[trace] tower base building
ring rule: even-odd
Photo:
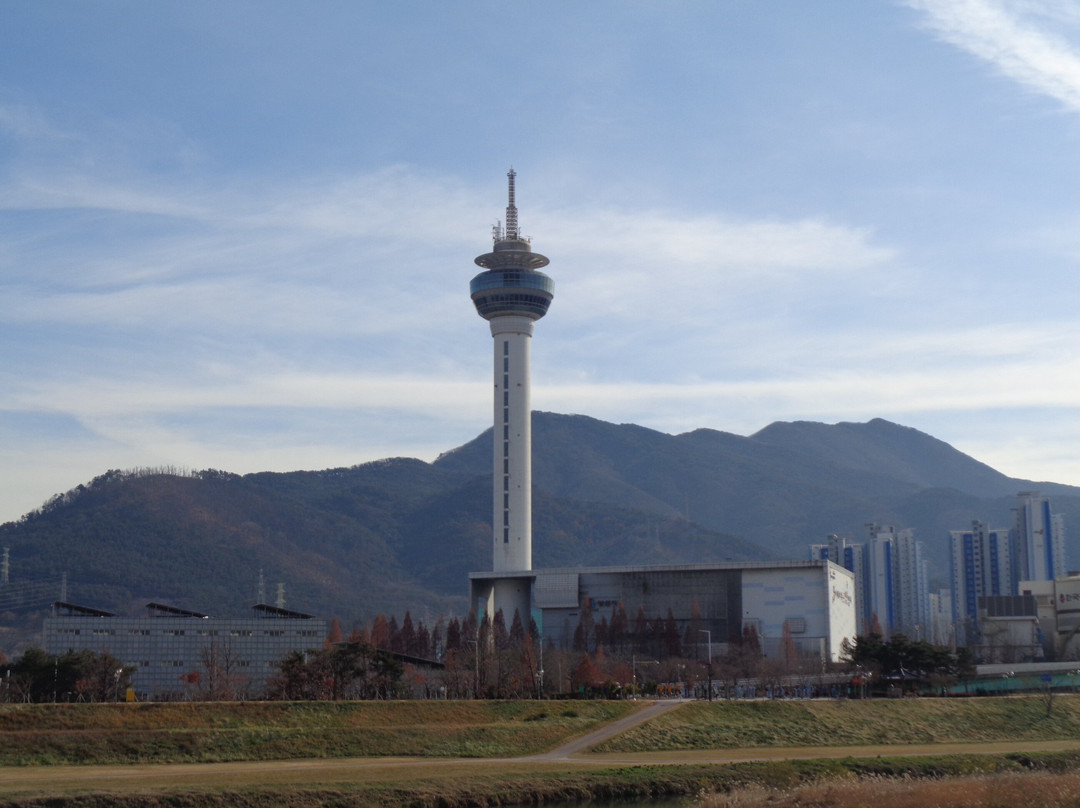
[[[571,650],[579,640],[613,649],[641,648],[642,652],[656,653],[693,644],[700,653],[707,645],[715,658],[725,652],[729,644],[743,642],[752,637],[766,657],[790,653],[836,663],[842,656],[844,639],[853,642],[856,636],[855,582],[853,573],[827,560],[769,562],[731,562],[712,564],[551,569],[501,573],[470,573],[470,602],[480,616],[493,615],[498,603],[497,592],[511,590],[521,597],[531,590],[531,613],[546,647]],[[610,634],[597,643],[595,632],[601,623]]]

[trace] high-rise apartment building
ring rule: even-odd
[[[1014,562],[1017,581],[1046,581],[1064,577],[1067,573],[1065,554],[1065,531],[1063,515],[1051,513],[1049,499],[1036,492],[1020,492],[1018,496],[1017,507],[1013,509],[1014,525],[1012,537]]]
[[[933,644],[955,647],[957,638],[953,613],[953,606],[952,589],[944,588],[929,594],[931,631],[929,639]]]
[[[931,633],[930,625],[931,617],[929,583],[929,562],[923,558],[923,544],[915,539],[913,529],[906,529],[895,532],[893,539],[894,595],[893,632],[900,632],[915,640],[926,639]]]
[[[896,622],[896,606],[894,568],[895,557],[894,548],[894,527],[867,523],[866,564],[868,601],[866,607],[872,629],[875,624],[880,627],[885,637],[891,636]]]
[[[976,640],[978,621],[978,597],[988,595],[1015,595],[1017,579],[1012,566],[1013,558],[1009,530],[993,529],[986,523],[975,519],[969,530],[950,530],[953,616],[956,629],[956,643],[966,645]]]

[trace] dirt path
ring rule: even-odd
[[[548,752],[517,759],[524,762],[547,762],[564,760],[581,753],[599,744],[608,739],[624,732],[632,727],[650,720],[661,714],[668,712],[684,704],[680,699],[671,701],[654,702],[632,714],[600,728]]]

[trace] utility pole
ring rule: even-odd
[[[713,700],[712,695],[712,665],[711,642],[711,631],[699,629],[699,633],[703,633],[707,634],[708,662],[707,668],[708,672],[708,680],[707,685],[708,699],[709,703]]]

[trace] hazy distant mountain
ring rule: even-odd
[[[922,432],[881,420],[831,425],[809,422],[775,423],[748,438],[705,428],[674,436],[633,425],[616,425],[586,417],[535,413],[534,418],[534,487],[554,494],[683,516],[706,527],[740,535],[778,557],[805,557],[807,545],[835,532],[859,540],[866,521],[914,528],[945,577],[947,573],[947,530],[967,527],[975,517],[1008,527],[1017,491],[1038,489],[1054,497],[1052,506],[1080,529],[1080,488],[1010,478]],[[490,465],[490,431],[435,461],[438,468],[477,474]]]
[[[491,430],[429,464],[412,459],[392,459],[330,471],[236,475],[213,471],[191,476],[111,472],[62,496],[18,522],[0,526],[0,545],[10,548],[12,583],[69,574],[69,600],[127,612],[148,600],[162,600],[213,614],[240,613],[255,600],[261,569],[269,602],[283,581],[288,606],[354,621],[381,611],[401,615],[407,609],[427,618],[465,608],[466,572],[491,568]],[[1080,531],[1080,488],[1011,479],[924,433],[877,419],[865,424],[776,423],[747,438],[706,429],[673,436],[632,425],[616,425],[586,417],[536,413],[534,417],[534,563],[537,567],[806,557],[807,546],[833,532],[859,539],[866,521],[916,528],[943,580],[947,572],[947,530],[964,527],[977,517],[1006,527],[1017,491],[1038,489],[1053,496],[1053,507]]]
[[[834,425],[810,422],[775,422],[752,436],[753,441],[782,447],[854,470],[876,474],[886,474],[892,479],[913,484],[920,488],[952,488],[977,496],[997,496],[1015,494],[1016,482],[990,467],[959,452],[948,444],[911,428],[899,426],[881,419],[875,419],[867,423],[841,423]]]

